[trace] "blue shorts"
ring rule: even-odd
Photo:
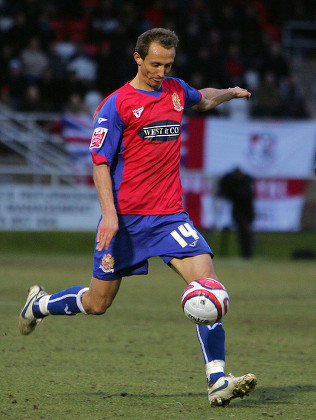
[[[127,276],[135,275],[148,274],[148,259],[151,257],[160,256],[167,265],[174,258],[180,258],[210,253],[209,254],[213,255],[211,249],[205,240],[195,228],[186,211],[174,214],[168,215],[119,215],[119,229],[116,235],[112,240],[108,250],[94,251],[94,256],[93,277],[104,280],[112,280]]]

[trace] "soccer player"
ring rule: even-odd
[[[138,37],[134,54],[134,58],[138,68],[135,78],[104,99],[95,112],[94,125],[90,148],[94,164],[93,174],[102,214],[97,229],[95,246],[93,275],[89,288],[77,286],[49,295],[40,285],[30,286],[26,302],[19,316],[19,327],[21,334],[29,334],[43,318],[49,315],[103,314],[112,303],[118,291],[123,277],[148,273],[148,257],[159,256],[188,283],[203,277],[217,279],[212,262],[213,253],[202,236],[194,227],[183,207],[181,199],[182,189],[180,178],[180,158],[181,124],[184,108],[191,108],[198,111],[206,111],[234,98],[250,98],[250,92],[239,87],[224,89],[205,88],[198,91],[180,79],[167,77],[174,61],[178,38],[174,32],[163,28],[155,28],[145,32]],[[204,357],[210,406],[226,406],[233,398],[246,396],[256,385],[256,376],[250,373],[239,377],[225,374],[225,333],[221,322],[211,326],[195,326]]]

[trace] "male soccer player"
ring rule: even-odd
[[[140,35],[137,41],[134,56],[138,69],[136,77],[104,99],[94,114],[94,128],[90,148],[94,164],[94,180],[102,212],[96,235],[93,276],[89,288],[77,286],[49,295],[41,286],[35,285],[29,289],[26,303],[19,316],[19,330],[24,335],[32,332],[40,320],[48,315],[103,314],[111,304],[119,288],[122,277],[147,273],[148,257],[159,256],[188,283],[203,277],[217,279],[212,262],[212,251],[202,236],[194,227],[183,207],[181,199],[182,189],[180,178],[180,156],[181,124],[184,108],[206,111],[234,98],[250,98],[250,92],[238,87],[220,90],[207,88],[197,91],[180,79],[166,77],[174,62],[178,36],[172,31],[161,28],[154,28]],[[211,326],[195,326],[204,357],[208,390],[208,396],[211,406],[226,406],[233,398],[246,396],[256,385],[256,376],[250,373],[240,377],[225,376],[225,333],[221,322]]]

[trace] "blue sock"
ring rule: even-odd
[[[52,294],[49,298],[47,305],[47,310],[49,314],[56,315],[69,315],[67,316],[75,315],[78,313],[86,313],[81,302],[83,293],[89,289],[81,286],[74,286],[62,291]],[[48,314],[41,313],[39,303],[40,299],[45,299],[45,296],[36,300],[33,304],[32,310],[36,318],[42,318]]]
[[[221,322],[213,325],[196,325],[197,334],[201,347],[205,364],[214,361],[221,361],[225,362],[225,331],[223,327]],[[214,372],[209,375],[207,379],[209,383],[210,382],[214,384],[220,377],[225,376],[225,374],[222,370],[218,372]]]
[[[225,361],[225,332],[221,322],[214,325],[196,325],[197,333],[198,337],[201,347],[205,363],[205,364],[214,360],[221,360]]]

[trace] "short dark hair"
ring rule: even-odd
[[[176,48],[179,41],[179,39],[175,32],[171,30],[163,28],[153,28],[148,30],[140,35],[137,40],[135,48],[135,52],[138,52],[141,58],[143,59],[147,56],[150,46],[152,42],[157,42],[162,46],[167,49]]]

